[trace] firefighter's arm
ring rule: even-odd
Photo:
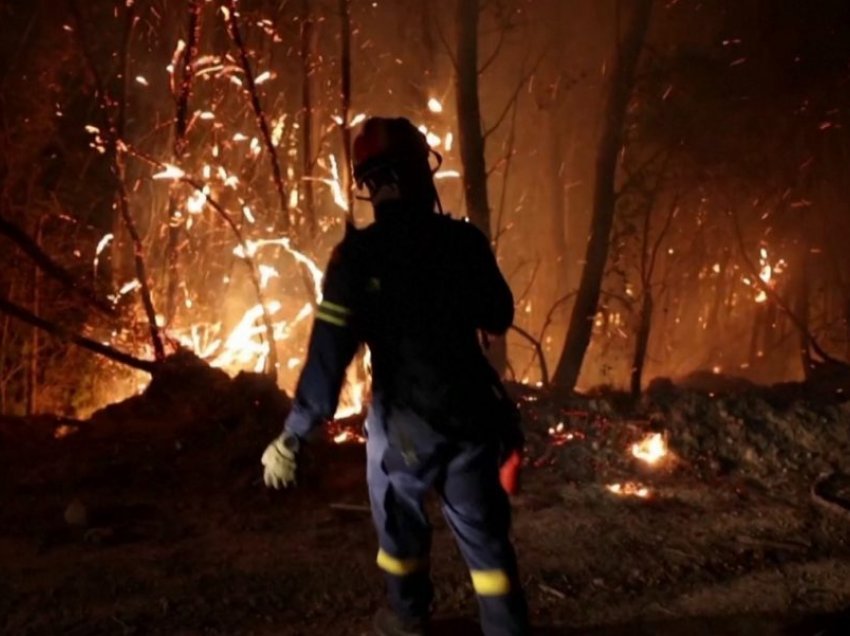
[[[347,368],[356,352],[359,343],[352,326],[360,287],[359,264],[356,236],[350,235],[333,250],[326,272],[323,287],[323,298],[317,308],[306,361],[297,386],[292,410],[285,424],[285,431],[302,439],[307,437],[316,427],[329,420],[335,412]]]
[[[514,315],[514,300],[511,290],[499,268],[494,254],[485,236],[475,228],[469,225],[472,262],[470,267],[473,278],[474,291],[473,296],[477,305],[477,326],[486,332],[497,335],[503,335],[513,323]]]
[[[336,409],[346,370],[356,351],[358,343],[348,323],[351,317],[344,305],[325,300],[318,307],[309,343],[307,359],[297,385],[292,409],[285,423],[285,431],[301,439],[305,438],[317,427],[331,418]]]
[[[354,315],[355,285],[350,268],[340,256],[340,249],[336,248],[326,273],[322,302],[318,305],[308,347],[307,360],[299,378],[291,411],[285,422],[283,434],[270,443],[261,460],[264,467],[264,480],[267,486],[277,488],[295,483],[296,457],[302,441],[320,425],[331,419],[336,409],[346,370],[354,356],[359,343],[351,324]]]

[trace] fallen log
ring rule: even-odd
[[[0,295],[0,311],[47,332],[64,340],[93,352],[126,366],[144,371],[152,374],[157,365],[152,361],[142,360],[84,336],[71,332],[66,328],[39,317]]]

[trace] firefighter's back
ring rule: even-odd
[[[477,330],[491,320],[494,305],[504,314],[513,314],[510,293],[494,266],[487,267],[492,259],[486,240],[480,232],[468,223],[440,215],[432,214],[377,223],[362,231],[358,240],[365,267],[362,315],[363,338],[371,348],[375,397],[393,406],[411,409],[437,426],[463,427],[475,424],[498,389],[498,380],[478,344]],[[510,316],[496,319],[510,324]],[[492,298],[499,291],[502,298]]]

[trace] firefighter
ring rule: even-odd
[[[367,476],[372,514],[378,537],[377,565],[385,572],[389,607],[378,611],[373,622],[374,633],[383,636],[426,635],[433,593],[429,572],[431,529],[423,502],[428,491],[435,491],[469,569],[478,601],[483,632],[488,636],[528,634],[527,611],[510,536],[510,505],[500,477],[500,466],[509,474],[517,469],[522,440],[517,412],[479,345],[479,333],[504,334],[513,321],[513,297],[484,235],[469,223],[442,214],[429,160],[432,153],[424,136],[406,119],[370,118],[354,142],[355,179],[359,187],[367,187],[376,222],[360,231],[350,228],[331,256],[310,340],[308,355],[282,435],[271,443],[262,457],[266,485],[276,488],[294,483],[298,453],[312,432],[334,415],[347,367],[362,342],[370,347],[373,373],[372,401],[366,420]]]

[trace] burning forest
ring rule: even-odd
[[[846,634],[850,626],[850,255],[840,237],[850,233],[845,176],[850,112],[850,5],[838,0],[803,3],[714,0],[60,0],[0,3],[0,632],[11,634],[419,634],[378,628],[386,575],[408,577],[413,555],[429,564],[433,584],[431,634],[476,633],[475,598],[481,600],[481,631],[490,634]],[[476,321],[474,351],[495,379],[490,386],[519,432],[497,440],[519,569],[465,569],[470,549],[443,480],[424,505],[430,555],[388,554],[373,463],[385,418],[389,449],[398,441],[407,470],[424,456],[388,413],[409,410],[426,422],[454,394],[483,421],[496,413],[470,388],[461,339],[432,338],[497,304],[479,275],[484,260],[502,275],[513,299],[507,331]],[[384,250],[389,203],[407,199],[410,147],[425,158],[427,218]],[[532,630],[488,624],[487,605],[500,590],[495,572],[523,591]],[[421,333],[420,356],[440,363],[447,389],[432,392],[431,368],[400,364]],[[484,245],[433,239],[441,222]],[[396,129],[416,142],[388,161]],[[325,414],[318,398],[341,380],[339,399]],[[403,380],[427,388],[393,404]],[[385,258],[381,276],[349,273]],[[361,277],[362,302],[338,286]],[[472,444],[434,427],[447,446]]]

